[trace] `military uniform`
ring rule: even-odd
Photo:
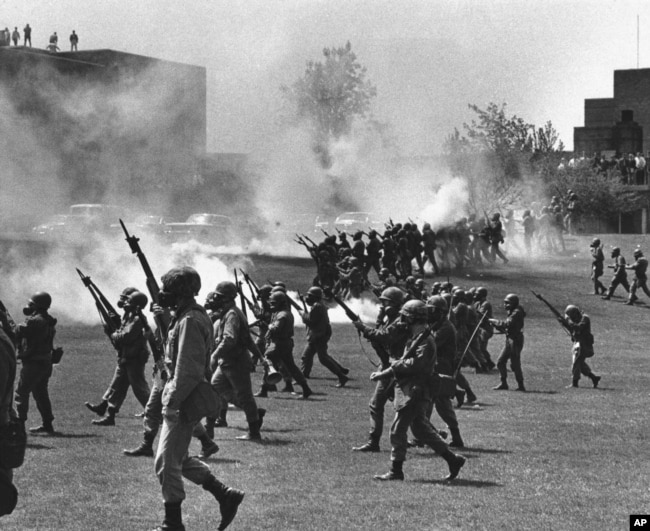
[[[16,355],[13,344],[2,328],[0,326],[0,427],[4,427],[17,416],[13,406],[14,385],[16,374]],[[12,513],[17,503],[18,494],[17,490],[12,481],[13,477],[13,469],[4,466],[0,458],[0,516]]]
[[[614,270],[612,279],[606,295],[602,299],[609,300],[618,286],[622,285],[625,290],[629,293],[630,287],[627,277],[626,268],[626,260],[620,253],[619,249],[617,254],[615,250],[619,248],[615,248],[612,253],[612,257],[615,261],[613,267]]]
[[[16,333],[16,339],[19,344],[19,353],[18,357],[22,363],[22,367],[15,395],[15,403],[18,416],[21,421],[26,422],[29,406],[29,395],[33,395],[38,409],[43,421],[43,425],[33,431],[53,432],[52,422],[54,418],[48,388],[49,380],[52,374],[52,356],[53,342],[56,332],[55,327],[57,320],[46,312],[47,310],[38,309],[35,313],[27,317],[24,323],[17,326]]]
[[[497,365],[500,375],[501,383],[495,389],[499,390],[508,389],[507,378],[507,362],[510,361],[510,366],[515,376],[518,386],[517,390],[521,391],[525,391],[523,374],[521,367],[521,354],[524,344],[524,337],[523,333],[525,312],[517,300],[516,305],[513,305],[508,308],[508,317],[504,320],[493,320],[494,327],[504,332],[506,336],[504,347],[497,361]]]
[[[647,275],[648,261],[638,249],[635,253],[636,262],[627,268],[634,270],[634,278],[629,293],[629,298],[627,304],[630,305],[637,299],[636,292],[639,287],[643,290],[646,295],[650,298],[650,291],[647,285]]]
[[[586,361],[587,358],[593,356],[594,352],[593,346],[594,340],[591,330],[591,325],[589,316],[575,307],[574,313],[569,305],[566,312],[569,318],[565,319],[565,323],[571,334],[571,338],[574,343],[572,351],[573,355],[572,372],[572,387],[577,387],[581,374],[589,377],[592,381],[594,387],[596,387],[601,378],[595,375]]]
[[[604,273],[604,261],[605,259],[600,244],[600,240],[597,240],[597,245],[595,240],[590,246],[590,251],[592,258],[591,276],[594,286],[594,294],[596,295],[605,293],[606,289],[599,279]]]

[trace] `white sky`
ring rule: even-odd
[[[468,102],[484,107],[491,101],[508,104],[508,112],[540,126],[551,119],[569,150],[573,144],[573,127],[584,125],[584,98],[612,97],[614,69],[637,68],[637,14],[640,18],[640,68],[650,67],[650,13],[642,0],[541,1],[521,0],[392,0],[292,0],[188,0],[112,0],[0,1],[0,26],[23,28],[26,22],[33,26],[32,41],[36,47],[46,47],[50,33],[58,31],[60,47],[67,50],[70,31],[74,28],[80,36],[79,49],[109,48],[207,67],[208,81],[208,151],[249,152],[274,133],[280,100],[278,86],[291,83],[302,74],[307,60],[320,60],[323,46],[342,46],[348,39],[379,93],[373,109],[377,117],[392,123],[405,153],[437,153],[445,136],[474,116],[467,108]]]

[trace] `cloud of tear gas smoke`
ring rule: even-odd
[[[304,254],[304,250],[292,243],[287,244],[295,232],[314,231],[314,222],[316,215],[330,222],[328,230],[334,232],[332,224],[336,216],[346,211],[363,211],[372,213],[379,224],[389,220],[406,222],[410,218],[419,223],[430,222],[433,227],[452,223],[465,216],[468,196],[465,180],[450,177],[448,170],[435,159],[416,159],[399,157],[393,149],[385,147],[380,137],[374,131],[364,127],[356,127],[351,134],[332,143],[329,150],[333,162],[329,169],[323,169],[312,149],[311,138],[307,130],[291,128],[278,135],[254,156],[252,170],[258,177],[256,201],[260,214],[266,218],[272,244],[267,247],[268,252],[283,254]],[[259,249],[264,249],[264,242],[259,242]],[[318,238],[323,235],[317,230]]]
[[[112,239],[96,240],[92,245],[82,249],[65,246],[56,246],[43,256],[27,261],[23,253],[11,251],[0,268],[3,282],[0,296],[14,318],[18,320],[22,317],[21,309],[32,294],[37,291],[48,291],[53,299],[51,313],[63,323],[99,324],[100,319],[91,296],[74,268],[78,268],[93,281],[115,307],[120,293],[126,286],[133,286],[149,296],[143,271],[137,257],[131,253],[126,243],[118,236]],[[218,282],[233,278],[233,268],[249,269],[251,262],[245,257],[230,257],[227,263],[215,255],[216,248],[195,242],[166,245],[144,238],[140,243],[158,283],[161,287],[160,277],[172,267],[187,265],[194,267],[201,275],[202,288],[196,300],[202,305],[208,292],[212,291]]]

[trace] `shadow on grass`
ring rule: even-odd
[[[237,459],[221,458],[213,456],[212,457],[201,459],[199,458],[201,461],[206,462],[212,463],[235,464],[241,464],[241,460]],[[198,456],[194,456],[196,457],[198,458]]]
[[[294,443],[289,440],[284,439],[270,438],[262,438],[262,440],[255,443],[260,444],[264,446],[286,446]]]
[[[558,394],[558,390],[533,390],[527,389],[525,393],[522,393],[523,395],[528,394],[540,394],[553,395]]]
[[[493,487],[502,487],[502,484],[491,481],[476,480],[459,478],[449,481],[442,479],[416,479],[411,481],[414,483],[437,485],[441,485],[447,487],[474,487],[478,488]]]
[[[52,448],[54,447],[41,444],[36,444],[28,443],[27,446],[28,449],[37,450],[47,450],[54,449]]]
[[[53,438],[76,439],[95,438],[100,436],[99,434],[89,433],[78,434],[72,433],[55,432],[52,434],[41,437]]]
[[[473,453],[490,454],[510,454],[514,452],[507,450],[492,448],[469,447],[464,447],[459,449],[460,453],[464,455]]]

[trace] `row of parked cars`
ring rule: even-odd
[[[69,239],[73,240],[93,232],[100,232],[105,233],[122,230],[118,220],[122,219],[130,232],[137,233],[145,232],[174,240],[181,239],[199,239],[209,241],[215,244],[226,244],[231,241],[232,233],[232,221],[230,217],[222,215],[206,213],[191,214],[185,222],[173,222],[160,215],[144,214],[133,216],[125,209],[119,206],[102,204],[78,204],[70,206],[68,214],[60,214],[52,216],[43,223],[32,228],[32,234],[45,239]]]
[[[130,232],[153,234],[171,241],[195,239],[216,245],[226,245],[237,241],[232,219],[228,216],[211,213],[198,213],[190,215],[184,223],[171,221],[162,216],[146,214],[133,216],[123,207],[104,204],[78,204],[70,206],[68,214],[56,214],[32,229],[33,235],[44,239],[61,240],[75,240],[94,232],[110,232],[122,230],[117,220],[123,219]],[[383,228],[383,224],[370,212],[346,212],[333,219],[311,214],[296,214],[275,223],[271,230],[274,234],[292,238],[297,233],[315,233],[344,231],[349,233]]]

